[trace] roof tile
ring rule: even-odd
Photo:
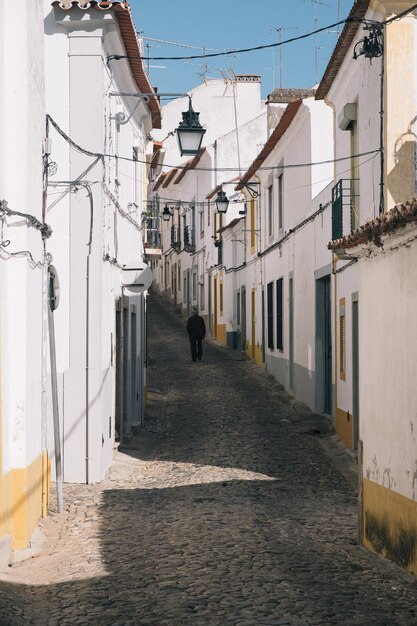
[[[264,147],[241,179],[240,183],[235,188],[236,191],[241,190],[244,186],[256,172],[262,164],[271,153],[274,148],[285,133],[291,124],[302,103],[302,100],[297,100],[288,104],[279,122]]]

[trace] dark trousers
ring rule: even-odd
[[[202,356],[202,339],[203,339],[201,335],[189,334],[191,353],[192,361],[201,360]]]

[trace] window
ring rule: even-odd
[[[267,190],[267,207],[268,215],[267,219],[268,225],[268,236],[272,238],[273,230],[273,187],[274,186],[270,185]]]
[[[204,274],[202,274],[200,278],[200,284],[199,282],[200,292],[200,297],[199,299],[201,311],[205,309],[205,295]]]
[[[250,239],[251,253],[254,254],[255,252],[255,202],[254,198],[251,198],[250,203]]]
[[[268,348],[273,351],[274,347],[274,333],[273,322],[274,312],[273,307],[274,309],[273,300],[273,282],[269,282],[267,286],[267,332]]]
[[[195,268],[193,269],[192,280],[192,297],[193,301],[195,301],[197,297],[197,268]]]
[[[133,154],[132,154],[134,165],[134,170],[133,193],[133,198],[135,203],[138,204],[139,198],[139,194],[140,168],[142,164],[139,161],[139,147],[133,147]]]
[[[207,226],[210,227],[211,213],[211,207],[210,202],[208,202],[207,219]]]
[[[184,304],[187,304],[187,283],[186,276],[184,276],[183,283],[183,288],[184,286],[183,293],[183,298]]]
[[[345,308],[345,300],[343,297],[339,302],[339,347],[340,357],[339,361],[340,371],[340,380],[346,380],[346,331]]]
[[[278,215],[278,228],[280,232],[283,230],[283,173],[280,173],[277,179],[277,193]]]
[[[203,209],[199,211],[199,227],[200,237],[203,237],[204,233],[204,209]]]
[[[359,154],[359,142],[357,124],[357,120],[351,122],[350,128],[351,148],[351,224],[351,229],[352,231],[360,226],[359,190],[359,166],[357,154]]]
[[[178,291],[181,291],[181,260],[179,260],[178,263]]]
[[[276,315],[277,331],[277,337],[276,346],[278,350],[282,351],[284,347],[283,338],[283,278],[276,280],[276,301],[277,311]]]
[[[219,290],[219,302],[220,314],[223,314],[223,283],[224,282],[220,281]]]

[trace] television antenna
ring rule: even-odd
[[[170,45],[174,46],[193,50],[197,50],[203,53],[204,56],[206,52],[217,52],[221,51],[220,49],[194,45],[175,41],[144,36],[144,34],[140,31],[136,32],[140,38],[145,41],[160,44]],[[208,66],[205,57],[203,57],[202,62],[202,70],[200,74],[203,81],[206,79],[208,72]],[[145,44],[145,45],[148,50],[152,44]],[[148,59],[148,69],[149,67],[149,57]]]
[[[271,30],[278,32],[279,54],[279,87],[282,88],[282,30],[291,30],[299,28],[297,27],[275,27]],[[272,57],[272,89],[276,88],[275,87],[275,65],[274,60],[275,50],[273,47],[272,52],[273,56]]]
[[[325,6],[331,8],[331,6],[319,0],[304,0],[312,3],[314,7],[314,30],[317,30],[318,21],[317,12],[317,5]],[[317,37],[317,32],[314,36],[315,54],[315,83],[318,83],[319,78],[318,75],[318,53],[319,49]],[[340,0],[337,1],[340,3]],[[340,12],[340,6],[339,9]]]

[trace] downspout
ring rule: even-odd
[[[59,421],[58,389],[57,380],[56,349],[54,323],[54,318],[53,311],[56,309],[54,280],[50,265],[48,268],[48,315],[49,329],[50,349],[51,383],[54,432],[55,462],[56,472],[57,500],[57,505],[58,513],[62,512],[63,508],[63,480],[62,469],[61,446],[61,441]]]
[[[89,239],[87,244],[88,250],[86,261],[86,322],[85,345],[85,383],[86,387],[85,392],[85,468],[86,484],[90,484],[90,458],[89,435],[89,394],[90,396],[89,383],[90,355],[89,345],[90,339],[90,262],[92,251],[93,221],[93,198],[91,188],[88,183],[77,183],[86,189],[89,198],[90,206],[90,220]]]
[[[381,73],[380,96],[380,194],[379,215],[383,214],[385,210],[384,186],[385,180],[384,144],[384,137],[385,119],[384,115],[385,85],[385,48],[383,44],[381,63]],[[384,38],[384,45],[385,43],[385,36]]]
[[[42,272],[43,309],[42,314],[42,379],[41,414],[41,444],[42,466],[42,481],[41,510],[43,519],[47,517],[48,499],[49,467],[47,444],[47,358],[48,310],[49,306],[48,297],[48,268],[45,262]],[[45,137],[43,149],[43,181],[42,204],[42,223],[46,222],[48,178],[48,170],[47,168],[49,148],[49,120],[46,116],[45,131]],[[43,243],[45,260],[46,258],[46,251],[45,240]]]
[[[333,410],[334,418],[336,422],[336,417],[338,394],[338,376],[337,359],[338,355],[337,334],[337,321],[338,323],[337,314],[337,263],[338,259],[336,254],[332,251],[332,267],[334,290],[333,298],[334,316],[334,334],[332,343],[334,359],[334,406]],[[336,156],[337,152],[336,133],[337,129],[336,120],[336,105],[326,96],[323,101],[332,109],[333,115],[333,153],[334,163],[333,184],[336,184]]]

